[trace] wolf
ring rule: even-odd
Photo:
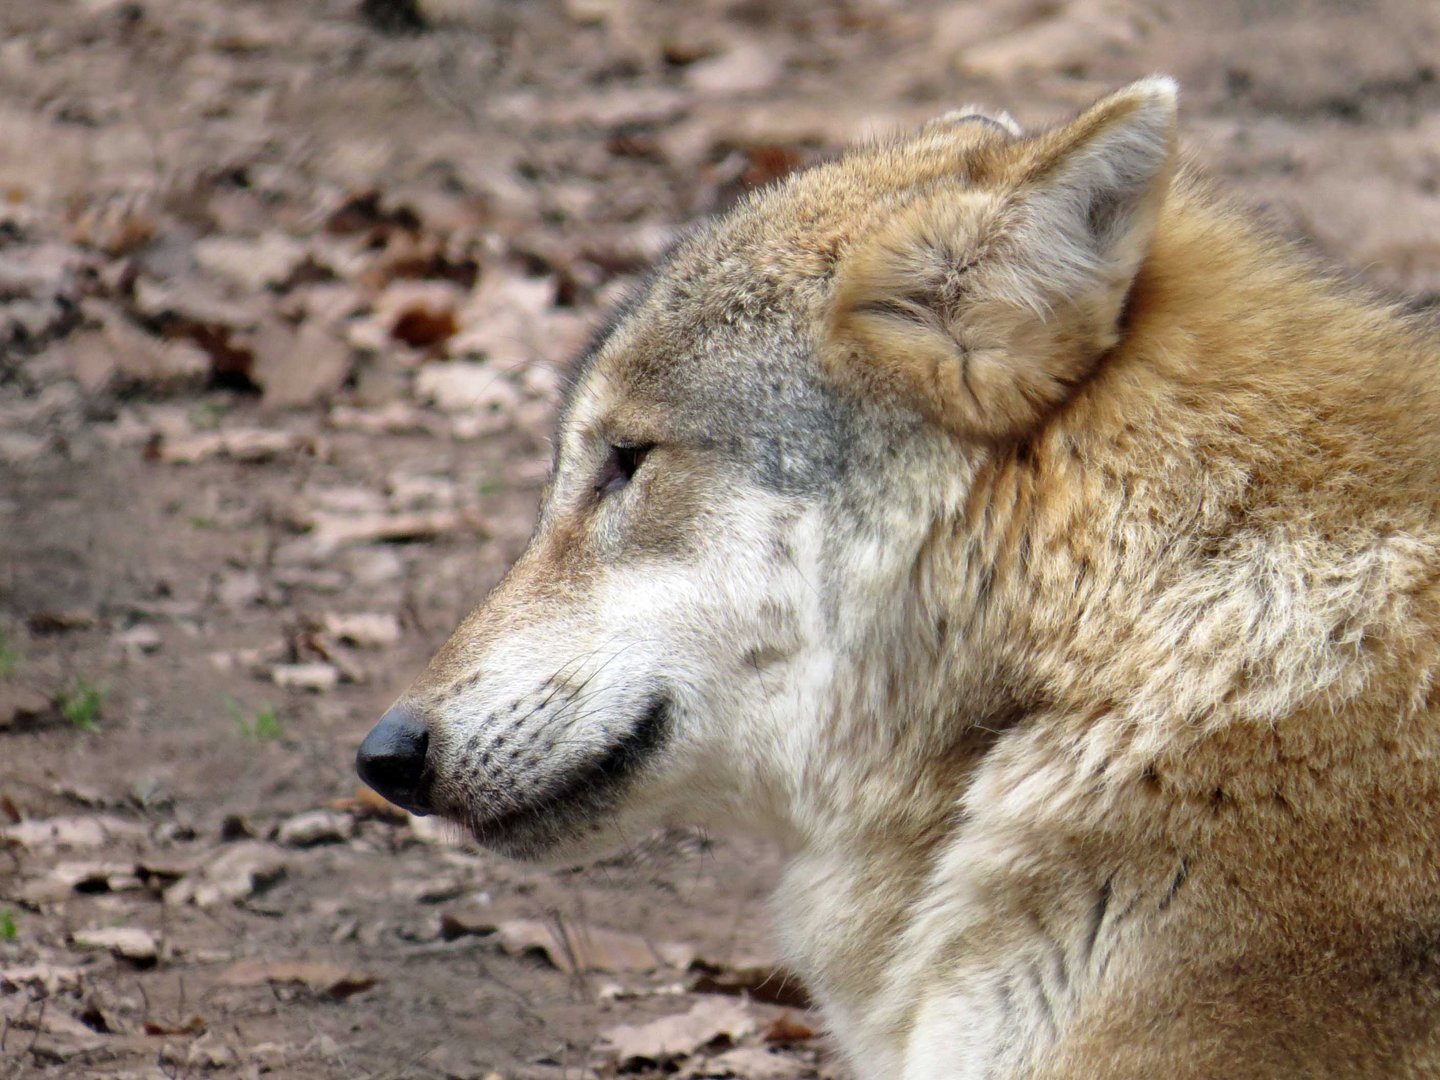
[[[1026,135],[1007,117],[959,112],[785,179],[683,239],[574,370],[536,531],[527,551],[359,748],[360,775],[398,805],[462,822],[482,844],[519,858],[575,859],[669,821],[734,822],[778,839],[788,859],[774,907],[782,939],[858,1078],[990,1079],[1440,1076],[1440,350],[1419,318],[1326,271],[1235,209],[1177,153],[1177,86],[1158,75],[1113,93],[1063,125]]]

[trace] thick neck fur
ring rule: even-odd
[[[1284,885],[1267,880],[1252,855],[1285,821],[1292,856],[1325,883],[1338,830],[1362,834],[1375,816],[1371,749],[1413,744],[1412,759],[1440,752],[1424,726],[1440,643],[1405,628],[1440,626],[1434,417],[1440,386],[1394,313],[1346,294],[1182,176],[1167,204],[1152,252],[1131,294],[1122,340],[1079,393],[1024,443],[982,452],[955,447],[952,474],[894,545],[904,581],[886,583],[870,638],[856,645],[854,676],[838,682],[827,760],[798,789],[801,847],[778,901],[782,928],[862,1076],[900,1075],[907,1066],[883,1049],[926,1027],[941,984],[956,1015],[952,1059],[1016,1075],[1049,1075],[1036,1061],[1062,1062],[1075,1046],[1164,1045],[1156,1033],[1095,1025],[1099,1001],[1168,994],[1146,972],[1183,963],[1193,932],[1185,903],[1231,903],[1220,883],[1252,894],[1251,909],[1208,954],[1248,956],[1267,932],[1284,962]],[[1385,776],[1392,797],[1437,800],[1429,769]],[[1430,866],[1390,865],[1379,851],[1365,872],[1413,877],[1416,895],[1436,891]],[[1353,922],[1366,903],[1339,886],[1317,916]],[[1437,827],[1429,810],[1412,821],[1418,838]],[[1269,999],[1247,1005],[1257,1015],[1286,1005]],[[1204,1047],[1187,1046],[1202,1073]]]

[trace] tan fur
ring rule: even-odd
[[[682,250],[583,373],[537,544],[407,696],[445,745],[458,688],[503,680],[503,641],[572,608],[618,611],[593,597],[607,582],[698,581],[656,664],[680,649],[692,717],[615,814],[729,815],[778,835],[794,856],[776,906],[784,937],[862,1078],[1420,1077],[1440,1074],[1440,397],[1440,354],[1421,328],[1389,306],[1318,271],[1174,163],[1174,88],[1153,79],[1107,99],[1072,123],[1027,139],[1012,126],[950,120],[803,175],[760,197]],[[838,479],[750,482],[685,427],[717,422],[682,403],[718,381],[695,355],[742,376],[763,347],[813,358],[812,380],[860,417]],[[621,501],[596,505],[586,492],[607,439],[657,444]],[[440,763],[442,810],[475,821],[475,781]],[[755,671],[719,664],[711,691],[704,659],[733,647]],[[755,535],[774,541],[737,556]]]

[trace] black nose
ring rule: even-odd
[[[362,780],[388,800],[414,813],[425,814],[431,812],[421,790],[428,745],[428,733],[424,724],[406,709],[396,705],[387,712],[361,743],[356,758],[356,769]]]

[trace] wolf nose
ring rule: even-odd
[[[428,732],[423,722],[407,709],[397,706],[390,709],[364,739],[357,752],[356,769],[362,780],[389,801],[414,813],[422,815],[432,812],[422,796],[421,788],[428,746]]]

